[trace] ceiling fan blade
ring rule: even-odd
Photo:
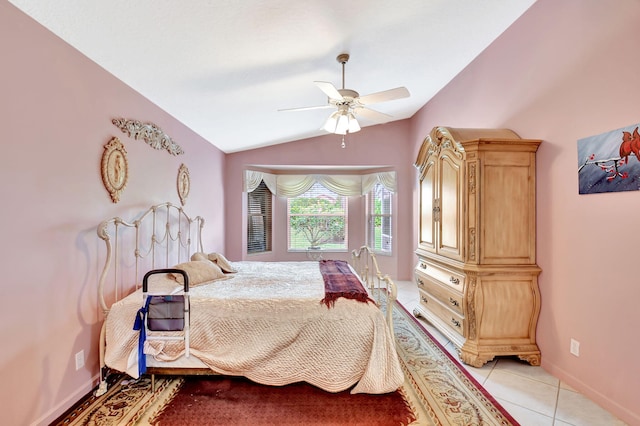
[[[283,109],[279,109],[276,111],[281,112],[302,111],[308,110],[321,109],[334,108],[332,105],[329,104],[317,106],[302,107]]]
[[[404,87],[400,87],[391,89],[384,91],[378,92],[371,94],[358,97],[358,102],[362,105],[369,105],[382,102],[405,98],[410,96],[408,89]]]
[[[320,81],[315,81],[314,83],[331,99],[337,100],[341,100],[344,98],[343,97],[335,87],[332,83],[328,82]]]
[[[360,107],[353,110],[353,111],[357,116],[362,117],[370,121],[381,123],[386,122],[393,118],[392,116],[384,113],[367,108]]]

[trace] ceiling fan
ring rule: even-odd
[[[344,135],[362,130],[355,116],[359,116],[374,122],[387,122],[392,116],[368,108],[369,105],[409,97],[409,91],[404,87],[399,87],[362,96],[354,90],[345,88],[345,65],[349,59],[349,54],[343,53],[336,57],[338,62],[342,64],[342,89],[337,89],[331,82],[319,81],[314,82],[328,97],[327,105],[285,109],[278,111],[299,111],[334,107],[338,109],[329,116],[322,128],[329,132]]]

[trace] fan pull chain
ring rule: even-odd
[[[345,137],[345,135],[342,135],[341,149],[342,147],[343,149],[346,148]]]

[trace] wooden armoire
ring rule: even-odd
[[[524,139],[508,129],[462,129],[435,127],[423,143],[415,163],[420,175],[420,233],[417,251],[418,261],[414,273],[420,296],[420,304],[414,311],[414,315],[424,317],[457,346],[462,361],[478,368],[496,356],[515,355],[533,365],[540,365],[540,352],[536,342],[536,329],[540,308],[540,297],[537,280],[540,270],[536,263],[536,151],[541,141]]]

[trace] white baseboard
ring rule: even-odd
[[[93,389],[97,386],[100,380],[100,375],[98,374],[93,377],[92,378],[91,382],[86,384],[71,394],[32,423],[31,426],[45,426],[49,425],[77,402],[79,401]]]

